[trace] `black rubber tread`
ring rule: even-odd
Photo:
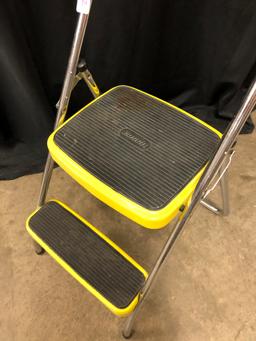
[[[112,90],[90,105],[65,125],[55,134],[54,141],[67,155],[89,172],[116,191],[147,209],[157,210],[166,206],[193,178],[207,162],[215,149],[220,139],[215,133],[194,119],[171,107],[167,104],[142,93],[135,89],[124,86],[120,86]]]
[[[81,277],[99,292],[110,302],[116,307],[122,309],[128,306],[137,295],[145,280],[144,275],[104,240],[72,214],[56,202],[52,201],[44,206],[34,215],[30,218],[29,225],[32,231],[41,239]]]

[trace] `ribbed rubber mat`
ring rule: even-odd
[[[96,177],[116,191],[144,207],[151,210],[156,210],[164,207],[187,185],[206,163],[218,144],[219,138],[215,133],[197,121],[166,104],[136,90],[125,86],[119,86],[106,94],[90,105],[65,125],[55,134],[54,141],[68,156]]]
[[[121,309],[127,307],[137,295],[143,284],[145,279],[143,274],[105,241],[73,215],[56,202],[51,201],[41,208],[30,220],[29,225],[32,231],[40,238],[58,255],[67,263],[71,266],[71,268],[115,306]]]

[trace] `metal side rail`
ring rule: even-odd
[[[140,300],[132,314],[128,318],[122,334],[125,338],[129,338],[132,336],[134,323],[145,299],[149,293],[152,285],[154,282],[160,269],[174,248],[176,242],[181,235],[187,222],[195,209],[205,195],[210,184],[222,165],[226,157],[231,151],[234,144],[240,132],[256,105],[256,80],[254,80],[243,102],[239,111],[232,121],[223,137],[219,146],[209,163],[197,186],[193,195],[192,201],[187,209],[181,217],[172,231],[157,259],[153,268],[150,273],[140,294]]]

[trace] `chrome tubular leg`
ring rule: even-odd
[[[42,206],[45,202],[47,193],[48,191],[49,185],[51,178],[54,165],[54,162],[50,154],[48,154],[46,163],[43,175],[40,192],[39,197],[38,206]]]
[[[85,14],[81,13],[79,16],[74,37],[65,77],[61,95],[58,107],[57,115],[54,128],[55,129],[57,128],[64,122],[73,86],[76,74],[77,66],[84,37],[87,25],[89,14]],[[39,197],[38,206],[42,206],[45,202],[54,166],[54,162],[49,153],[47,159],[44,171],[42,181]],[[38,244],[34,242],[34,246],[36,254],[43,254],[43,249]]]
[[[229,197],[228,180],[228,170],[222,177],[220,181],[220,185],[222,200],[223,209],[222,210],[222,214],[223,216],[227,216],[228,215],[230,211],[229,201]],[[223,166],[222,167],[223,169]]]
[[[205,198],[201,200],[201,204],[206,208],[212,212],[218,215],[227,216],[229,213],[229,202],[228,181],[228,176],[226,168],[228,163],[228,158],[225,158],[225,159],[217,174],[221,175],[224,172],[220,179],[220,186],[222,201],[222,208],[220,208],[214,203],[210,200]]]
[[[149,276],[146,281],[144,286],[141,291],[139,301],[137,305],[134,310],[128,318],[127,318],[125,326],[123,330],[122,334],[124,338],[128,339],[132,336],[133,332],[133,328],[135,320],[150,289],[157,275],[160,268],[168,254],[171,252],[174,246],[176,240],[179,234],[179,232],[177,229],[180,223],[180,219],[178,219],[170,235],[159,256]],[[181,219],[183,216],[182,214]]]
[[[128,318],[123,333],[124,338],[128,338],[132,335],[133,327],[136,318],[155,278],[167,257],[173,249],[174,245],[178,238],[182,233],[186,224],[192,213],[201,200],[205,195],[208,187],[214,176],[218,171],[223,163],[225,157],[231,150],[233,145],[237,138],[237,137],[256,104],[256,81],[254,81],[247,94],[238,113],[237,113],[223,137],[218,148],[212,158],[209,162],[203,174],[198,183],[193,195],[193,197],[189,206],[184,214],[178,222],[171,233],[156,262],[152,271],[146,281],[144,286],[141,291],[141,296],[139,301],[132,314]]]

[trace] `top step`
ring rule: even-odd
[[[48,146],[53,159],[80,184],[101,200],[121,213],[145,227],[152,228],[160,228],[166,225],[178,212],[181,206],[186,205],[191,196],[207,162],[216,148],[221,137],[220,133],[205,123],[180,109],[164,101],[133,88],[125,86],[119,86],[107,92],[92,102],[67,121],[51,135],[48,141]]]

